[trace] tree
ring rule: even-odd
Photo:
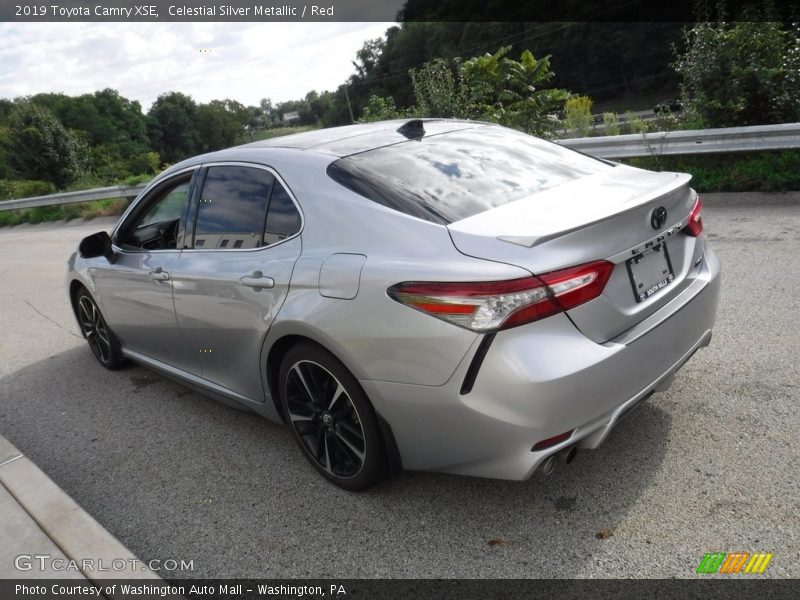
[[[157,152],[163,160],[169,163],[174,163],[199,152],[201,147],[200,135],[198,131],[197,106],[192,98],[179,92],[170,92],[159,96],[150,109],[147,116],[148,126],[151,148]]]
[[[146,119],[138,102],[128,100],[112,89],[105,89],[94,93],[73,97],[62,94],[39,94],[31,97],[30,101],[51,111],[59,120],[63,126],[81,136],[90,148],[89,170],[100,178],[106,180],[119,179],[138,172],[137,167],[149,149],[149,141],[147,135]]]
[[[698,127],[719,127],[790,122],[800,120],[800,32],[797,27],[785,28],[770,11],[767,4],[758,15],[744,14],[741,21],[698,22],[685,33],[686,48],[674,65],[681,78],[681,94],[687,118]]]
[[[421,114],[431,117],[449,117],[466,118],[468,115],[466,87],[460,76],[459,68],[460,64],[458,60],[448,61],[444,59],[435,59],[419,68],[410,70],[410,75],[416,100],[416,106]]]
[[[464,61],[459,67],[464,84],[469,117],[492,121],[537,135],[549,135],[558,123],[550,117],[563,107],[564,102],[571,96],[565,89],[543,87],[554,77],[548,56],[537,60],[529,50],[522,51],[519,62],[508,58],[509,46],[504,46],[493,54],[487,54]]]
[[[10,154],[10,165],[19,178],[26,179],[48,181],[59,187],[63,187],[75,181],[84,173],[88,157],[87,148],[76,135],[64,128],[52,113],[30,102],[21,102],[16,105],[10,117],[9,136],[9,146],[14,149]]]
[[[6,99],[0,99],[0,125],[6,124],[12,112],[15,104],[11,101]]]
[[[227,99],[222,101],[216,100],[197,106],[197,128],[199,137],[200,151],[209,152],[229,147],[235,145],[242,135],[248,116],[247,109],[238,102]]]

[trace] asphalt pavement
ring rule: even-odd
[[[800,326],[800,193],[784,194],[705,195],[704,223],[710,239],[723,262],[723,290],[718,322],[710,348],[699,351],[680,373],[670,390],[656,395],[617,428],[599,450],[580,453],[574,462],[546,478],[509,482],[425,473],[405,473],[365,493],[349,493],[329,485],[307,464],[285,428],[214,402],[137,365],[112,373],[98,366],[79,334],[64,289],[65,260],[82,236],[113,225],[111,219],[0,228],[0,432],[141,560],[193,561],[191,569],[158,573],[166,577],[692,577],[705,552],[761,551],[775,554],[763,577],[800,577]]]

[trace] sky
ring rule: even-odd
[[[354,70],[352,61],[365,40],[380,37],[393,23],[203,23],[0,23],[0,98],[12,98],[44,92],[61,92],[73,96],[111,87],[130,100],[138,100],[146,111],[159,94],[180,90],[199,102],[228,98],[248,105],[256,104],[264,97],[276,102],[302,98],[310,90],[335,90]]]

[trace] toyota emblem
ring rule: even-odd
[[[651,217],[651,224],[654,229],[661,229],[666,222],[667,218],[667,211],[665,207],[660,206],[653,210]]]

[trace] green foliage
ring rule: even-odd
[[[512,45],[509,56],[518,56],[527,48],[536,56],[552,55],[556,75],[547,87],[579,90],[598,101],[628,96],[637,97],[655,90],[669,89],[667,97],[672,95],[678,84],[677,74],[668,66],[674,59],[672,47],[681,42],[683,24],[671,22],[582,22],[562,23],[531,20],[536,16],[528,10],[524,15],[506,22],[458,21],[430,18],[404,22],[387,30],[385,40],[371,42],[356,58],[357,71],[348,81],[348,89],[355,113],[359,114],[372,95],[393,97],[400,108],[412,106],[415,102],[414,88],[408,71],[438,58],[450,61],[457,57],[469,57],[496,51],[499,43]],[[350,123],[341,92],[337,97],[325,125]],[[465,9],[472,14],[493,3],[462,3],[457,10]],[[425,0],[432,14],[440,14],[441,0]]]
[[[565,107],[565,120],[567,130],[573,131],[577,133],[582,137],[588,136],[591,130],[592,122],[592,114],[591,110],[593,102],[588,96],[577,95],[566,100]]]
[[[214,100],[207,104],[201,104],[197,109],[197,130],[200,142],[199,149],[203,152],[209,152],[223,149],[235,145],[242,132],[248,116],[247,111],[243,105],[238,102],[227,99],[222,101]]]
[[[64,220],[69,221],[77,218],[88,219],[120,215],[128,205],[128,200],[118,198],[92,201],[88,202],[56,206],[35,207],[29,209],[0,211],[0,226],[12,226],[22,223],[35,223]]]
[[[603,120],[605,127],[605,135],[612,136],[619,135],[621,131],[617,114],[614,112],[604,112],[603,115]]]
[[[148,182],[153,179],[153,175],[150,173],[145,173],[143,174],[130,176],[119,182],[120,185],[124,185],[133,186]]]
[[[644,168],[668,171],[688,172],[693,175],[692,186],[700,192],[787,191],[800,191],[800,150],[784,150],[778,151],[741,153],[707,154],[688,156],[668,156],[627,159],[621,162]]]
[[[519,62],[505,56],[511,47],[506,45],[493,54],[487,54],[464,61],[459,67],[465,89],[468,115],[522,130],[538,136],[550,135],[556,126],[555,121],[549,117],[561,108],[570,95],[566,90],[543,88],[555,76],[550,67],[549,56],[537,60],[529,50],[522,51]]]
[[[137,158],[149,150],[146,123],[140,104],[123,97],[114,89],[106,89],[94,93],[73,97],[62,94],[39,94],[30,98],[31,102],[48,110],[56,116],[64,127],[76,133],[90,148],[87,170],[93,173],[103,180],[113,179],[137,171]]]
[[[408,117],[411,111],[398,109],[395,104],[393,97],[384,98],[376,96],[372,96],[368,104],[364,107],[361,118],[357,121],[361,123]]]
[[[550,135],[558,122],[551,117],[570,95],[564,90],[543,88],[553,76],[548,57],[538,60],[527,50],[522,52],[519,62],[507,57],[510,47],[503,47],[494,53],[463,60],[458,58],[450,60],[437,59],[409,72],[417,104],[408,110],[398,109],[393,97],[371,96],[360,121],[368,121],[412,116],[470,118],[499,123],[538,135]]]
[[[63,186],[79,178],[85,170],[88,157],[87,147],[76,135],[66,129],[52,113],[30,102],[22,102],[17,104],[10,117],[8,144],[13,151],[9,152],[9,161],[11,169],[21,178],[48,181],[58,186]]]
[[[201,151],[202,143],[198,127],[198,107],[192,98],[179,92],[169,92],[158,97],[151,107],[147,115],[148,127],[151,148],[158,153],[163,160],[170,163],[174,163],[189,157]]]
[[[627,133],[632,134],[634,133],[641,134],[647,133],[648,129],[648,123],[641,118],[633,111],[628,110],[626,113],[625,126]]]
[[[789,29],[777,19],[770,3],[765,3],[757,12],[748,12],[738,21],[699,22],[685,32],[686,51],[680,54],[674,66],[680,76],[684,107],[687,117],[695,126],[716,127],[792,122],[800,119],[800,30],[796,23]]]
[[[158,153],[150,151],[131,157],[128,161],[129,170],[134,173],[141,173],[149,176],[156,175],[161,169],[161,161]]]
[[[14,107],[14,103],[10,100],[6,99],[0,99],[0,126],[7,124]]]
[[[429,117],[458,118],[464,118],[468,116],[467,102],[467,90],[459,71],[460,64],[458,60],[448,61],[444,59],[436,59],[425,64],[418,69],[413,69],[409,72],[416,100],[416,106],[419,113]]]
[[[9,133],[7,127],[0,125],[0,179],[9,178],[13,176],[9,162],[9,154],[11,150],[9,139]]]
[[[0,200],[24,198],[51,194],[56,192],[56,188],[51,182],[34,180],[14,180],[0,179]]]

